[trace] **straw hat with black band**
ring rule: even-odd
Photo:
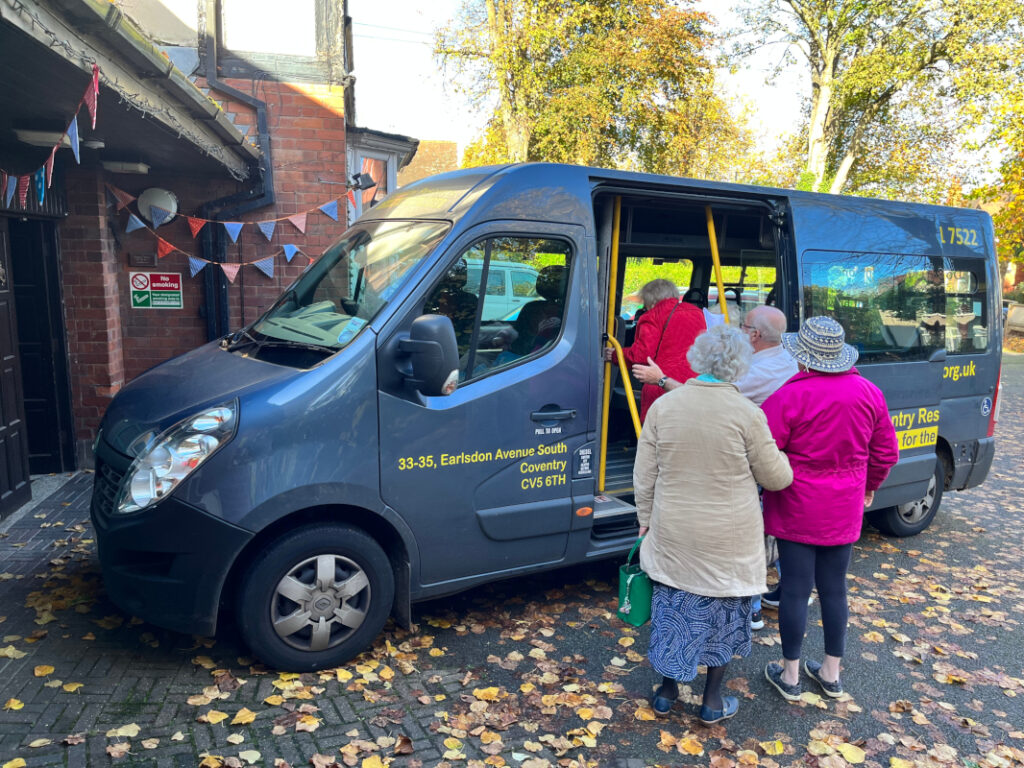
[[[782,345],[797,362],[808,369],[828,373],[846,372],[854,365],[859,355],[858,350],[845,342],[845,333],[843,327],[834,319],[823,316],[810,317],[803,322],[798,332],[783,334]]]

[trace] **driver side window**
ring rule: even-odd
[[[425,301],[423,312],[446,315],[452,319],[460,356],[460,380],[464,382],[513,365],[519,360],[539,354],[552,347],[559,336],[564,319],[572,252],[567,242],[552,239],[502,236],[478,242],[461,254]]]

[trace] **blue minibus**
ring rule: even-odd
[[[258,658],[277,668],[298,671],[337,666],[371,645],[389,618],[408,626],[412,604],[497,579],[625,554],[638,534],[631,478],[636,439],[627,373],[603,360],[604,347],[622,342],[630,328],[621,304],[639,275],[668,274],[690,295],[723,297],[721,310],[765,302],[785,311],[791,331],[812,314],[835,316],[860,351],[859,370],[883,389],[899,439],[900,457],[867,517],[889,535],[912,535],[932,523],[944,493],[982,483],[993,459],[1001,347],[999,284],[991,219],[983,212],[561,165],[527,164],[457,171],[418,181],[391,194],[361,217],[252,324],[147,371],[124,387],[108,407],[97,437],[92,516],[108,595],[124,610],[162,627],[206,636],[232,621]]]

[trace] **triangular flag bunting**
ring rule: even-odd
[[[6,182],[6,186],[4,192],[4,206],[9,208],[16,189],[18,180],[16,176],[9,176]]]
[[[297,246],[292,244],[287,244],[283,246],[283,247],[287,262],[290,263],[296,252],[299,250]]]
[[[190,276],[194,278],[206,265],[208,262],[193,256],[188,256],[189,260]]]
[[[270,220],[268,221],[260,221],[256,222],[259,229],[264,235],[269,242],[271,240],[276,226],[276,220]]]
[[[37,198],[39,206],[44,205],[46,184],[46,171],[45,166],[38,168],[34,175]]]
[[[197,236],[199,232],[205,224],[207,220],[191,217],[186,217],[188,221],[188,224],[194,239]]]
[[[150,218],[153,223],[154,228],[157,228],[163,224],[172,215],[170,211],[155,205],[149,205]]]
[[[79,138],[77,122],[77,113],[72,119],[67,129],[67,133],[76,162],[80,164],[80,155]]]
[[[305,233],[307,214],[304,212],[288,217],[288,219],[300,232]]]
[[[18,178],[17,185],[17,190],[19,205],[23,210],[26,206],[31,177],[30,175],[23,175]]]
[[[338,221],[338,200],[334,200],[319,207],[321,211],[335,221]]]
[[[97,101],[99,82],[99,67],[93,63],[92,72],[92,80],[83,97],[89,112],[91,119],[91,127],[94,131],[96,126],[97,105]]]
[[[107,185],[118,201],[117,210],[118,212],[127,206],[137,198],[111,184]]]
[[[56,151],[57,147],[55,146],[48,157],[44,165],[46,173],[46,186],[48,190],[51,187],[52,183],[52,176]]]
[[[130,233],[138,229],[145,228],[144,223],[136,216],[132,213],[130,213],[129,221],[125,228],[125,233]]]
[[[348,190],[347,194],[347,198],[349,202],[354,208],[356,204],[356,201],[354,193],[352,190]]]
[[[231,238],[233,243],[237,241],[238,236],[245,222],[222,222],[225,229]]]
[[[231,264],[225,263],[221,263],[220,265],[229,282],[233,283],[242,264],[237,263]]]
[[[169,254],[177,250],[172,244],[165,240],[158,237],[158,258],[163,258]]]
[[[273,257],[267,257],[267,258],[254,262],[253,265],[265,273],[268,277],[273,278],[274,276],[274,261]]]

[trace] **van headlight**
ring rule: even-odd
[[[204,410],[191,416],[154,438],[150,437],[137,455],[125,478],[115,511],[124,514],[140,511],[170,494],[177,485],[234,435],[237,419],[237,403],[233,402]]]

